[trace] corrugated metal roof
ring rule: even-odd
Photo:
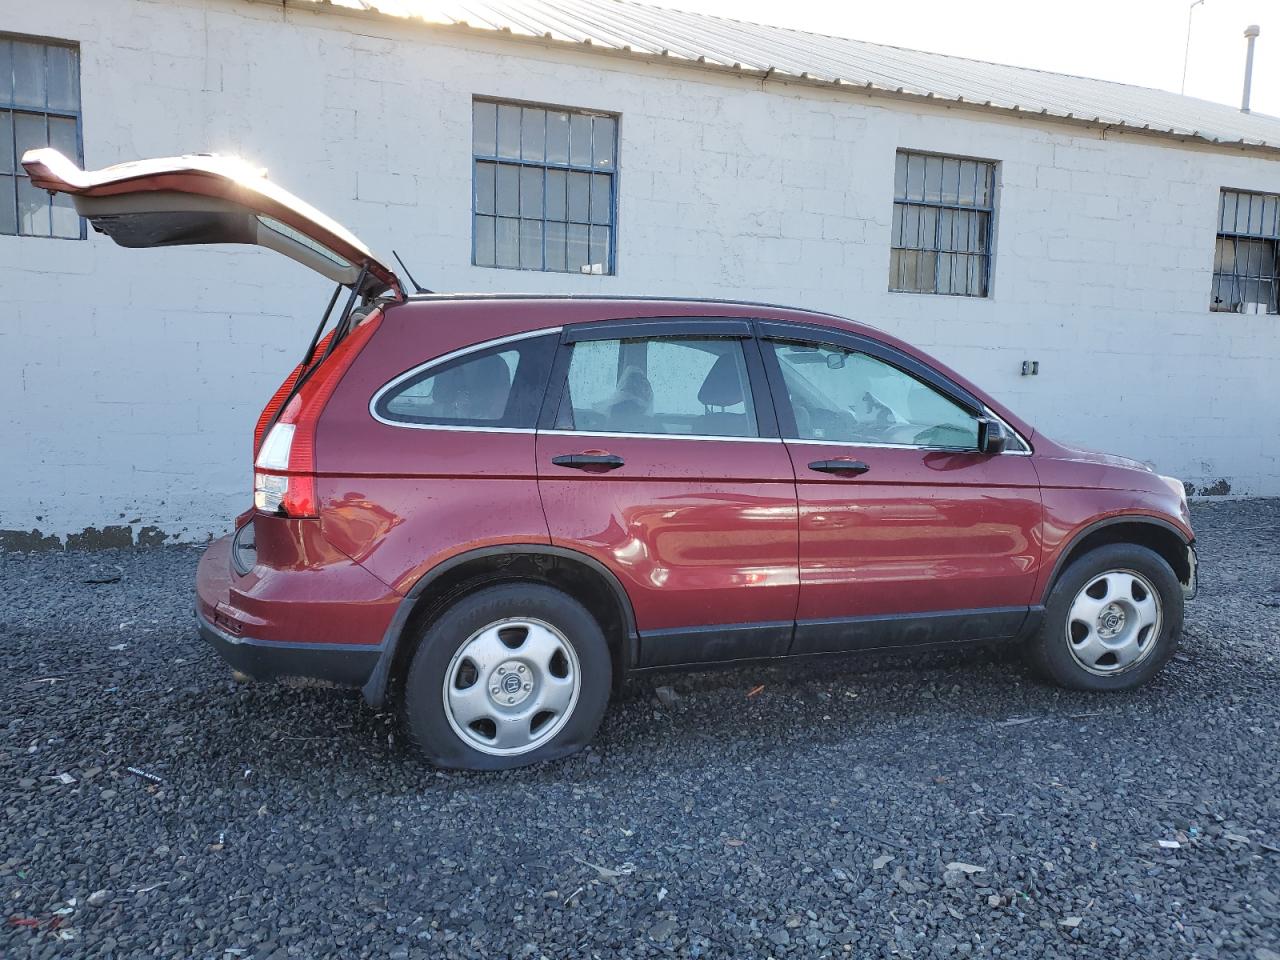
[[[1221,145],[1280,151],[1280,117],[1244,113],[1232,107],[1150,88],[992,63],[656,7],[623,0],[290,0],[290,6],[341,7],[389,16],[419,18],[431,24],[486,31],[545,42],[585,45],[595,50],[651,59],[669,59],[697,66],[848,88],[870,94],[922,98],[1011,113],[1110,126]]]

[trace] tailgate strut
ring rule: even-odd
[[[318,368],[346,336],[349,332],[350,322],[359,293],[368,273],[368,265],[362,268],[355,284],[351,287],[351,291],[341,316],[334,327],[334,334],[323,356],[299,378],[295,391],[314,369]]]
[[[301,362],[305,371],[312,358],[338,298],[343,286],[338,283],[331,297]]]
[[[323,355],[316,362],[311,362],[325,326],[331,314],[343,286],[339,284],[335,289],[303,359],[303,370],[264,430],[263,437],[267,435],[304,384],[347,334],[350,320],[361,288],[369,272],[367,263],[362,268],[356,281],[351,287],[351,291],[342,313],[334,327],[332,337]]]

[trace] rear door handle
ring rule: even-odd
[[[864,474],[870,469],[868,464],[860,460],[844,459],[828,459],[813,461],[808,464],[809,469],[819,472],[853,476]]]
[[[555,456],[551,462],[558,466],[584,470],[601,472],[616,469],[624,465],[624,460],[620,456],[609,454],[575,454]]]

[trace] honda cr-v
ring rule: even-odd
[[[203,554],[197,580],[198,629],[234,668],[255,677],[305,676],[360,688],[371,705],[395,704],[427,758],[446,767],[499,768],[567,755],[591,740],[616,685],[637,672],[683,666],[979,641],[1016,640],[1047,679],[1082,690],[1125,690],[1149,680],[1173,654],[1197,566],[1183,485],[1133,461],[1068,448],[1049,439],[957,373],[895,337],[833,315],[757,304],[700,300],[408,295],[396,273],[346,230],[237,162],[210,156],[144,161],[87,173],[49,149],[23,158],[34,184],[67,195],[96,229],[127,247],[236,242],[266,246],[312,268],[338,286],[301,360],[264,409],[253,434],[253,506]]]

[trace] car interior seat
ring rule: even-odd
[[[502,357],[496,354],[468,362],[461,363],[440,373],[437,378],[432,393],[432,415],[444,418],[466,420],[500,420],[504,413],[510,392],[511,378],[509,367]]]
[[[625,367],[618,379],[616,392],[604,407],[605,418],[610,428],[630,432],[650,432],[655,428],[652,420],[654,404],[654,393],[650,380],[638,366],[630,365]]]
[[[731,413],[726,408],[745,403],[745,392],[738,357],[730,352],[720,356],[712,366],[698,392],[698,400],[704,405],[705,411],[702,421],[701,432],[714,436],[749,436],[753,426],[747,413]]]

